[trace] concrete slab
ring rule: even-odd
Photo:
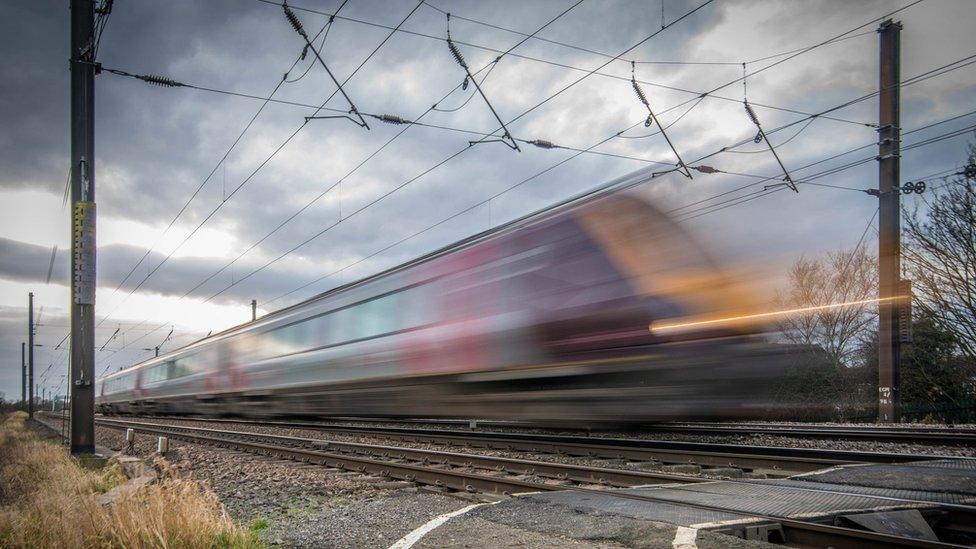
[[[673,548],[678,530],[675,525],[593,510],[584,512],[569,506],[529,497],[517,497],[497,504],[478,508],[452,520],[427,534],[415,547],[504,547],[547,548],[551,547],[596,548],[639,547],[644,548]],[[765,543],[748,541],[703,531],[691,531],[690,537],[698,547],[704,549],[762,547],[774,547]]]
[[[793,478],[809,482],[859,486],[886,489],[891,489],[930,494],[956,494],[959,503],[975,501],[967,496],[976,496],[976,460],[968,459],[948,459],[885,465],[865,465],[840,467],[818,473],[804,475]],[[912,499],[926,499],[921,497]]]

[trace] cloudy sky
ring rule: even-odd
[[[731,173],[663,176],[639,189],[677,215],[717,257],[757,280],[777,280],[796,257],[854,246],[878,207],[874,197],[852,190],[877,186],[874,161],[816,178],[821,172],[872,158],[878,102],[873,96],[811,121],[806,117],[877,91],[877,19],[912,1],[775,1],[715,0],[675,23],[706,0],[667,0],[659,1],[568,0],[476,2],[392,0],[294,0],[295,11],[310,35],[317,35],[342,2],[320,48],[324,59],[360,112],[401,117],[439,127],[390,125],[368,117],[369,131],[341,118],[304,121],[330,96],[322,115],[339,115],[350,107],[311,54],[300,60],[304,42],[286,21],[279,4],[262,0],[118,0],[97,50],[102,66],[135,74],[157,74],[194,86],[169,89],[104,71],[96,81],[96,181],[98,212],[97,370],[113,370],[144,358],[172,332],[164,350],[249,319],[251,298],[267,313],[640,169],[665,169],[676,160],[663,138],[641,123],[648,113],[629,84],[633,59],[636,76],[684,161]],[[68,211],[61,206],[68,169],[68,2],[48,0],[1,0],[0,13],[0,392],[19,397],[20,342],[26,339],[27,293],[33,290],[38,314],[36,372],[43,385],[61,392],[67,354],[57,346],[67,332]],[[976,52],[976,11],[970,1],[925,0],[894,15],[904,23],[902,79],[948,67],[902,89],[902,122],[907,146],[976,125],[976,66],[965,65]],[[516,139],[545,140],[566,148],[544,149],[522,142],[518,153],[497,142],[468,146],[468,141],[500,127],[484,99],[459,86],[465,75],[447,47],[447,11],[452,13],[450,32],[473,72],[493,64],[481,88]],[[904,152],[903,180],[944,173],[962,164],[971,132]],[[801,121],[769,136],[796,180],[811,179],[797,194],[787,191],[753,196],[780,170],[769,153],[749,140],[756,132],[741,103],[745,92],[766,130]],[[837,37],[841,39],[808,51],[796,51]],[[746,139],[734,152],[713,153]],[[557,17],[534,38],[522,40]],[[742,87],[743,61],[750,76]]]

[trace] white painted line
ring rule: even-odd
[[[698,529],[680,526],[677,529],[672,545],[672,549],[697,549],[696,539],[698,534]]]
[[[476,508],[486,505],[491,505],[498,502],[484,503],[471,505],[449,513],[443,514],[429,521],[423,525],[417,528],[390,546],[389,549],[408,549],[421,539],[428,533],[455,517],[462,515]]]

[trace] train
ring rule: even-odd
[[[361,280],[340,286],[300,303],[205,338],[96,380],[96,410],[104,414],[166,414],[249,417],[328,416],[503,419],[549,424],[595,424],[754,417],[764,412],[782,353],[762,336],[765,327],[748,320],[728,321],[755,309],[755,296],[719,266],[685,230],[633,188],[651,176],[639,172],[542,211],[515,220]]]

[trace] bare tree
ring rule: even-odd
[[[922,217],[917,207],[905,215],[905,242],[903,256],[906,268],[913,281],[914,304],[954,335],[960,351],[970,359],[976,359],[976,172],[976,147],[970,146],[968,169],[946,181],[944,185],[932,191],[932,200],[924,200],[927,210]]]
[[[792,344],[821,347],[827,357],[836,367],[849,366],[855,361],[858,351],[869,338],[877,320],[877,305],[868,301],[877,296],[877,276],[876,259],[859,247],[852,251],[831,252],[818,259],[799,258],[793,265],[788,275],[788,287],[777,294],[775,301],[780,310],[800,310],[784,316],[778,323],[783,338]]]

